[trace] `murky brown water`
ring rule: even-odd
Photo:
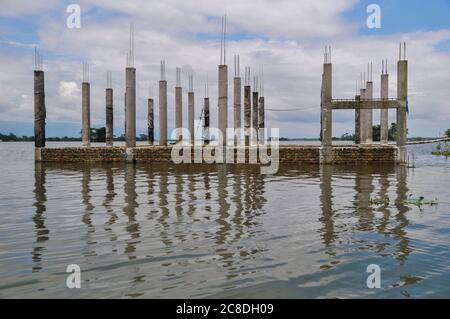
[[[278,174],[271,176],[260,175],[257,166],[179,166],[159,164],[133,166],[120,164],[87,165],[35,164],[33,160],[33,146],[29,143],[0,143],[0,297],[88,298],[133,297],[167,298],[226,297],[283,297],[287,298],[316,297],[374,297],[391,298],[414,297],[450,297],[450,165],[446,159],[428,155],[432,145],[416,146],[409,151],[415,153],[416,169],[389,165],[359,166],[312,166],[296,165],[282,166]],[[77,263],[82,269],[82,289],[67,289],[66,284],[66,266]],[[366,285],[366,266],[377,263],[381,268],[381,289],[368,289]],[[439,205],[417,207],[404,202],[411,195],[428,199],[438,198]],[[370,198],[389,196],[388,206],[369,205]]]

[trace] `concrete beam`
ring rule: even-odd
[[[34,127],[35,147],[40,148],[45,146],[45,124],[46,118],[45,95],[44,71],[39,70],[35,70],[34,73]]]
[[[83,82],[82,85],[82,145],[86,147],[90,147],[90,83],[88,82]]]
[[[395,109],[403,107],[401,103],[395,99],[381,99],[363,100],[362,97],[359,101],[353,100],[333,100],[329,103],[324,106],[334,109],[358,109],[362,110],[373,109]],[[361,94],[365,94],[363,91]]]
[[[126,67],[126,111],[125,115],[126,123],[126,133],[125,131],[126,146],[127,148],[136,147],[136,69],[131,67]]]

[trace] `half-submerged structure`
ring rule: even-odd
[[[258,76],[254,76],[252,89],[250,67],[245,67],[243,86],[243,111],[241,107],[241,81],[239,67],[239,56],[235,56],[235,69],[233,83],[233,121],[234,139],[227,140],[228,116],[228,72],[226,62],[225,40],[226,36],[226,17],[222,22],[221,56],[218,71],[218,83],[217,108],[210,109],[210,98],[208,90],[208,80],[206,80],[204,101],[200,118],[203,122],[202,143],[195,143],[193,75],[189,74],[189,80],[187,117],[190,136],[189,143],[168,144],[167,131],[167,85],[165,67],[165,62],[161,60],[161,75],[159,83],[159,105],[158,109],[159,125],[159,145],[155,145],[154,135],[157,130],[154,120],[154,102],[151,92],[146,102],[148,143],[136,145],[136,69],[134,65],[134,26],[130,25],[130,41],[125,72],[125,90],[121,92],[125,97],[125,146],[113,146],[113,96],[111,74],[107,74],[106,103],[106,145],[92,145],[90,138],[90,98],[89,65],[83,64],[82,103],[82,147],[45,147],[45,123],[46,113],[44,75],[41,56],[35,51],[34,89],[35,143],[35,160],[45,162],[124,162],[128,163],[141,162],[174,162],[173,153],[181,144],[191,148],[179,154],[190,163],[215,163],[210,157],[220,159],[216,163],[230,163],[228,158],[238,163],[255,163],[264,164],[259,156],[264,148],[270,146],[271,155],[276,154],[279,162],[318,164],[351,163],[369,163],[380,162],[405,164],[407,159],[406,143],[407,125],[407,109],[408,63],[406,59],[406,45],[400,46],[397,77],[397,98],[388,98],[388,84],[387,61],[383,61],[382,66],[380,99],[372,96],[372,69],[370,64],[367,76],[362,77],[356,88],[356,95],[350,99],[333,99],[332,88],[332,76],[331,47],[326,47],[323,66],[321,97],[321,145],[279,145],[273,135],[267,143],[265,113],[265,106],[263,70],[261,66]],[[355,110],[355,133],[357,137],[354,145],[332,145],[332,122],[333,112],[340,109]],[[176,142],[182,139],[181,130],[183,111],[179,68],[177,72],[175,115]],[[397,144],[388,144],[388,109],[395,109],[397,113]],[[371,135],[372,115],[374,109],[380,109],[381,125],[381,142],[375,144]],[[219,135],[212,139],[210,117],[212,109],[217,112]],[[258,158],[249,159],[251,154],[258,154]],[[209,151],[215,145],[220,147],[214,151]],[[196,154],[204,157],[196,159]]]

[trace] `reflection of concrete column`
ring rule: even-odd
[[[407,114],[406,110],[407,106],[407,94],[408,76],[407,72],[408,64],[407,60],[399,60],[397,67],[398,68],[397,75],[398,76],[397,83],[397,99],[401,102],[401,107],[397,108],[397,136],[398,158],[399,163],[406,163],[406,153],[407,131]]]
[[[334,224],[333,205],[332,200],[333,196],[332,189],[332,184],[333,166],[327,165],[321,165],[320,170],[320,181],[321,179],[320,188],[321,192],[320,199],[321,209],[322,211],[320,220],[322,224],[321,233],[323,244],[327,247],[331,247],[336,239],[337,237],[334,228]]]
[[[126,115],[125,113],[126,121],[126,147],[128,148],[136,146],[136,69],[131,67],[127,67],[126,70]]]
[[[139,224],[136,220],[136,209],[138,206],[137,200],[136,185],[136,171],[134,165],[126,165],[125,170],[125,182],[124,186],[125,200],[125,206],[123,210],[124,214],[128,217],[128,222],[126,227],[126,231],[129,235],[130,239],[127,244],[124,251],[127,256],[129,260],[136,259],[136,245],[140,236],[140,229]]]
[[[227,115],[228,93],[228,78],[227,65],[219,65],[218,78],[219,76],[218,89],[218,98],[219,118],[218,116],[219,122],[219,130],[222,135],[221,141],[219,138],[219,144],[226,145],[227,139],[226,133],[227,125]]]
[[[395,203],[396,208],[398,212],[395,217],[396,225],[392,231],[392,232],[399,241],[399,242],[396,246],[400,252],[397,255],[401,265],[404,265],[411,251],[410,246],[409,248],[410,240],[407,235],[406,229],[409,225],[409,221],[407,217],[407,214],[410,209],[405,203],[408,198],[407,194],[409,190],[407,184],[407,170],[406,166],[402,165],[398,165],[395,167],[396,171],[397,187],[396,191],[397,197]]]
[[[35,113],[34,125],[35,147],[45,147],[45,121],[46,117],[45,98],[44,71],[39,70],[34,70],[34,115]]]
[[[88,82],[83,82],[82,85],[82,145],[87,147],[90,146],[90,83]]]
[[[251,117],[251,89],[249,85],[248,85],[244,87],[244,128],[245,142],[245,146],[249,146],[250,142],[250,137]]]
[[[162,146],[166,146],[167,144],[167,81],[163,80],[159,81],[159,126],[160,132],[159,145]]]
[[[111,88],[106,88],[106,146],[113,146],[113,89]]]
[[[47,200],[45,182],[46,184],[46,171],[45,166],[40,163],[35,163],[35,169],[34,176],[35,180],[34,187],[34,191],[35,201],[33,205],[35,208],[35,213],[33,217],[33,221],[35,230],[36,238],[36,243],[32,251],[32,259],[33,263],[32,272],[37,272],[42,268],[41,264],[42,258],[42,252],[45,248],[44,244],[49,238],[49,231],[45,224],[45,219],[44,215],[46,211],[46,204]]]
[[[383,144],[388,144],[388,109],[381,109],[380,112],[380,143]],[[388,93],[389,75],[387,74],[382,74],[381,77],[381,95],[380,95],[382,99],[387,99],[388,97]]]

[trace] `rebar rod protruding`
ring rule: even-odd
[[[127,55],[127,67],[134,67],[134,22],[130,22],[130,26],[129,45],[129,51]]]
[[[404,47],[403,53],[404,59],[405,61],[406,59],[406,42],[403,43]]]
[[[166,61],[162,60],[160,62],[160,79],[161,81],[165,81],[166,78],[165,73],[165,62]]]
[[[177,67],[176,70],[176,86],[179,87],[181,86],[181,68]]]
[[[107,79],[107,88],[112,88],[112,71],[107,71],[106,75]]]

